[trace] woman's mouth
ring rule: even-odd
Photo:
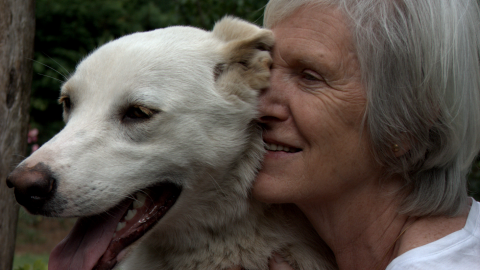
[[[302,150],[299,148],[295,148],[295,147],[278,144],[270,143],[265,143],[265,149],[269,151],[280,151],[284,152],[293,153],[299,152]]]

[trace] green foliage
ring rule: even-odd
[[[469,187],[469,192],[470,196],[474,197],[477,201],[480,201],[480,157],[478,157],[476,161],[473,165],[470,172],[468,181]]]
[[[215,0],[176,0],[172,1],[152,0],[105,0],[101,1],[91,0],[36,0],[36,31],[34,65],[34,76],[32,86],[31,111],[31,128],[39,128],[39,144],[47,141],[63,127],[61,106],[57,102],[60,86],[74,69],[76,64],[91,51],[103,44],[111,40],[130,33],[166,27],[172,25],[190,25],[210,30],[216,22],[226,14],[234,15],[261,24],[263,19],[263,8],[267,0],[231,0],[227,1]]]
[[[37,228],[40,224],[44,217],[36,215],[32,215],[26,212],[26,211],[22,206],[19,211],[17,230],[17,234],[16,243],[26,244],[31,243],[43,243],[47,240],[39,233]]]
[[[14,261],[13,270],[47,270],[48,268],[48,255],[23,255],[21,256],[15,256]]]

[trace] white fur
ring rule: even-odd
[[[55,196],[46,204],[55,216],[85,216],[105,212],[136,192],[161,181],[169,181],[182,186],[182,192],[176,203],[146,236],[136,242],[127,258],[120,265],[121,269],[220,269],[240,265],[247,269],[267,269],[268,258],[275,251],[281,254],[298,269],[333,269],[332,259],[324,245],[302,215],[293,207],[267,206],[251,199],[249,192],[264,151],[260,132],[253,121],[256,115],[256,98],[260,89],[268,86],[270,54],[258,47],[271,48],[273,41],[271,32],[236,19],[226,18],[217,24],[213,32],[187,27],[174,27],[126,36],[102,46],[79,64],[76,71],[62,88],[62,95],[70,95],[72,110],[63,114],[67,125],[63,130],[25,161],[22,166],[31,167],[42,161],[50,168],[58,181]],[[121,121],[122,113],[131,105],[140,105],[159,112],[151,118],[139,123],[127,124]],[[214,72],[220,66],[221,73],[216,79]]]

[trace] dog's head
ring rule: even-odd
[[[69,217],[95,216],[80,220],[70,236],[52,255],[71,253],[68,260],[61,260],[51,269],[68,269],[65,265],[76,265],[74,269],[90,269],[96,265],[101,269],[109,269],[117,262],[116,258],[123,248],[136,240],[163,215],[168,219],[171,208],[186,215],[202,215],[202,206],[222,193],[245,198],[262,154],[261,136],[252,121],[256,115],[256,98],[260,89],[268,86],[270,58],[269,51],[274,44],[271,32],[234,18],[225,18],[210,32],[190,27],[173,27],[126,36],[102,46],[83,60],[69,80],[62,86],[60,100],[64,108],[65,128],[17,167],[7,179],[8,186],[15,188],[16,200],[34,214]],[[86,258],[77,254],[79,250],[88,249],[95,240],[94,256]],[[233,172],[236,176],[227,183],[217,182]],[[218,204],[235,203],[226,198]],[[74,243],[80,237],[85,237],[82,243]]]

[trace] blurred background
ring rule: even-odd
[[[172,0],[168,1],[160,0],[36,0],[36,16],[35,55],[33,61],[34,72],[32,85],[29,145],[31,151],[47,141],[63,127],[61,107],[57,101],[61,84],[75,68],[76,64],[90,52],[105,43],[126,34],[166,27],[172,25],[189,25],[211,30],[215,22],[227,14],[236,16],[261,25],[263,20],[263,8],[268,0]],[[50,251],[68,232],[75,220],[63,219],[52,219],[30,215],[21,208],[19,217],[14,270],[40,270],[47,269],[46,265]],[[469,176],[469,189],[471,195],[480,201],[480,160],[476,161]]]

